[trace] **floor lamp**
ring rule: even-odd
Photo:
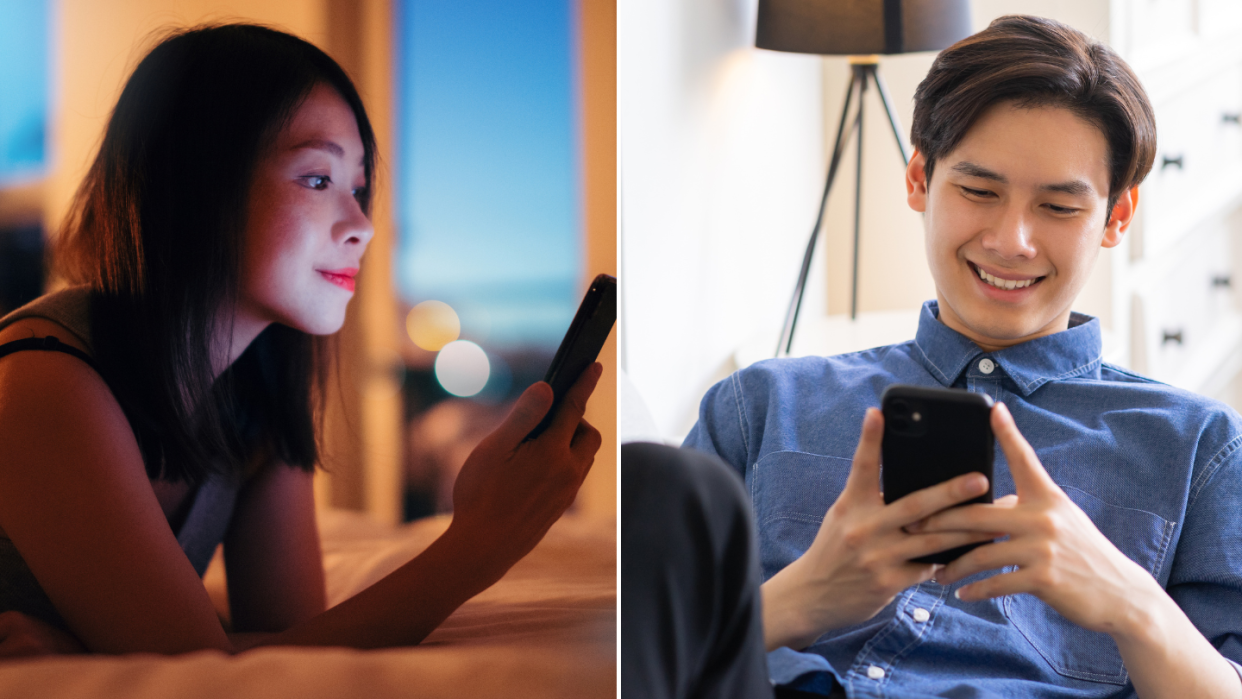
[[[879,74],[878,55],[942,50],[970,34],[969,0],[759,0],[756,47],[787,52],[848,56],[852,74],[845,100],[819,208],[777,346],[777,357],[790,352],[812,258],[828,199],[847,141],[857,137],[853,236],[853,264],[850,318],[857,318],[864,99],[869,84],[875,85],[904,162],[909,159],[886,85]]]

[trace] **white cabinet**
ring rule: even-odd
[[[1122,5],[1112,37],[1113,44],[1135,70],[1151,98],[1157,116],[1158,144],[1153,170],[1140,188],[1140,207],[1130,236],[1129,255],[1110,255],[1112,286],[1112,318],[1130,340],[1126,362],[1135,371],[1183,388],[1225,399],[1237,408],[1235,380],[1242,365],[1242,308],[1237,301],[1242,272],[1237,263],[1242,231],[1236,214],[1242,204],[1242,44],[1235,39],[1242,26],[1242,4],[1234,0],[1138,0]]]

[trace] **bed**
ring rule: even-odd
[[[342,649],[262,648],[232,657],[213,650],[173,657],[138,655],[116,657],[68,656],[0,663],[0,699],[42,697],[53,699],[80,697],[126,699],[295,696],[301,699],[336,697],[613,697],[616,692],[616,571],[615,524],[566,516],[551,529],[543,542],[496,585],[465,604],[419,646],[378,651]],[[329,510],[319,514],[330,605],[346,599],[421,551],[445,529],[448,519],[439,516],[396,528],[385,527],[357,513]],[[227,609],[223,570],[218,557],[203,580],[220,610]]]

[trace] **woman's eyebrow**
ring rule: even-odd
[[[345,158],[345,149],[335,142],[329,140],[319,139],[310,139],[293,146],[288,150],[293,151],[307,148],[325,151],[339,158]],[[360,157],[358,165],[364,165],[364,159]]]
[[[326,151],[342,159],[345,153],[343,147],[336,143],[331,141],[320,139],[311,139],[291,147],[290,150],[298,150],[307,148]]]

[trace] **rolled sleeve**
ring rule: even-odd
[[[1238,436],[1222,448],[1209,463],[1197,489],[1193,487],[1181,536],[1177,547],[1167,591],[1200,631],[1237,670],[1242,662],[1242,518],[1238,517],[1242,501],[1242,436]]]
[[[720,457],[727,463],[744,479],[749,452],[746,432],[744,412],[736,374],[717,383],[708,390],[701,402],[697,421],[681,446]]]

